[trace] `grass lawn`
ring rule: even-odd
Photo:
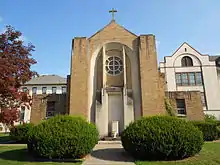
[[[210,142],[206,143],[205,143],[202,150],[199,154],[195,156],[184,160],[178,161],[144,161],[146,162],[141,161],[137,161],[136,164],[139,165],[220,165],[220,142],[216,143]]]
[[[76,162],[78,163],[70,162],[43,162],[37,161],[32,157],[28,154],[26,147],[4,146],[0,146],[0,165],[80,165],[83,163],[81,162]]]

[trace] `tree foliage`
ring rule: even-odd
[[[32,57],[31,59],[32,54],[31,54],[34,50],[34,46],[30,43],[27,45],[25,45],[21,38],[22,37],[22,33],[16,30],[10,26],[6,26],[6,30],[0,35],[0,107],[1,115],[0,122],[8,122],[5,124],[13,124],[12,120],[16,121],[15,119],[17,115],[17,108],[22,104],[26,105],[30,105],[30,97],[28,96],[28,92],[22,92],[19,90],[22,84],[30,80],[37,73],[30,69],[31,65],[35,64],[36,62]],[[12,111],[14,113],[8,113]]]

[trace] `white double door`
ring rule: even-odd
[[[118,127],[119,133],[123,131],[124,127],[124,118],[123,101],[123,96],[121,92],[111,92],[113,93],[108,93],[108,131],[111,136],[112,130],[112,122],[114,121],[118,121]]]

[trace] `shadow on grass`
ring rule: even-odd
[[[91,157],[92,156],[98,159],[105,160],[113,161],[124,162],[134,162],[134,159],[130,156],[129,155],[123,148],[108,148],[106,149],[102,149],[96,150],[91,153]]]
[[[11,150],[0,153],[0,159],[13,161],[26,162],[59,162],[74,163],[81,162],[80,160],[66,159],[55,159],[51,160],[47,159],[41,159],[35,158],[31,155],[29,154],[27,149],[14,149],[16,150]]]
[[[0,144],[8,144],[13,143],[13,142],[10,137],[9,135],[4,135],[6,136],[0,136]]]

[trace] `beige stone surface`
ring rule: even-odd
[[[88,115],[88,71],[89,73],[87,54],[87,39],[85,38],[75,38],[74,41],[73,46],[73,50],[71,66],[70,86],[70,93],[69,98],[70,96],[69,110],[69,114],[72,115],[77,115],[87,117]]]
[[[166,95],[169,99],[171,103],[171,104],[177,112],[176,105],[176,99],[185,99],[186,113],[186,118],[189,120],[202,120],[204,119],[204,115],[203,108],[201,100],[201,96],[200,92],[194,91],[190,91],[186,92],[182,91],[177,92],[179,91],[175,92],[167,92]]]
[[[155,42],[155,36],[153,35],[142,35],[141,37],[140,35],[139,54],[140,78],[141,92],[141,104],[142,114],[143,116],[147,116],[165,114],[164,99],[164,86],[159,75],[157,63],[157,58]]]
[[[42,94],[40,95],[34,95],[33,97],[31,111],[31,115],[30,122],[32,123],[36,123],[36,124],[40,122],[40,121],[45,119],[46,117],[47,102],[50,101],[54,101],[55,103],[55,114],[64,114],[68,113],[67,110],[66,106],[67,103],[66,98],[66,94]]]

